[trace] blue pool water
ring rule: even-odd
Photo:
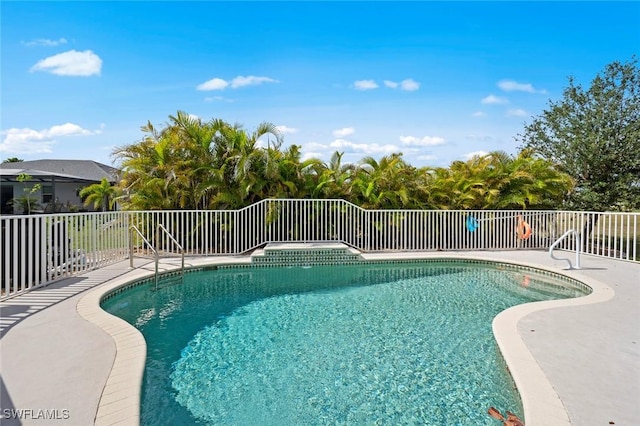
[[[586,293],[579,287],[528,272],[456,262],[379,264],[282,268],[231,268],[187,273],[183,284],[164,282],[156,292],[151,284],[143,284],[104,300],[103,309],[130,322],[144,334],[148,348],[142,399],[142,425],[168,424],[267,425],[449,424],[490,425],[498,423],[486,414],[489,406],[523,415],[520,400],[497,349],[491,329],[492,318],[508,307],[527,302],[579,296]]]

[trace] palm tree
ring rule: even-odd
[[[520,152],[515,158],[501,151],[495,151],[488,154],[474,157],[466,161],[455,161],[447,168],[428,169],[423,191],[427,195],[428,203],[434,208],[447,209],[508,209],[551,208],[560,204],[572,186],[570,178],[548,161],[532,157],[530,152]]]
[[[198,118],[179,111],[175,116],[170,116],[167,125],[158,132],[150,122],[141,128],[146,134],[142,141],[117,148],[112,154],[122,161],[123,177],[119,187],[128,195],[123,201],[124,208],[156,209],[238,208],[269,196],[265,191],[267,184],[277,178],[279,166],[271,157],[277,157],[283,137],[274,124],[262,123],[250,134],[237,125],[231,125],[219,119],[204,122]],[[275,137],[274,145],[264,149],[257,145],[259,138],[268,134]]]
[[[515,158],[500,151],[462,161],[455,161],[447,168],[414,168],[404,161],[401,154],[391,154],[378,160],[367,156],[357,165],[342,163],[343,153],[335,152],[328,164],[312,159],[301,161],[300,146],[293,145],[284,150],[280,149],[284,139],[275,125],[263,122],[252,132],[247,132],[238,124],[231,125],[217,118],[207,122],[179,110],[160,131],[149,123],[141,128],[147,135],[139,142],[117,148],[113,155],[122,160],[123,177],[119,186],[126,197],[122,198],[123,208],[148,209],[212,209],[239,208],[267,198],[280,197],[342,198],[365,207],[376,208],[404,208],[473,209],[551,208],[560,203],[572,184],[570,179],[549,162],[533,157],[530,152],[520,152]],[[257,143],[263,136],[270,136],[267,148],[262,147]]]
[[[141,128],[147,135],[139,142],[116,148],[112,155],[122,161],[123,177],[119,186],[127,196],[123,203],[124,208],[143,209],[188,209],[209,207],[211,193],[200,183],[211,180],[211,164],[215,161],[212,149],[213,139],[221,122],[202,123],[201,120],[180,111],[176,116],[170,116],[170,121],[165,128],[158,132],[150,122]]]
[[[531,150],[522,150],[515,158],[511,158],[507,163],[509,179],[505,179],[504,183],[501,187],[501,198],[495,202],[495,208],[505,209],[512,208],[524,208],[551,209],[562,204],[565,198],[574,186],[574,181],[570,176],[562,172],[552,163],[541,158],[534,157]]]
[[[281,132],[271,123],[263,122],[250,134],[238,125],[228,125],[218,131],[214,139],[213,151],[215,155],[215,161],[211,169],[222,187],[214,188],[219,191],[216,197],[217,201],[224,203],[219,207],[228,208],[235,208],[244,206],[266,198],[265,190],[270,180],[276,179],[278,172],[278,165],[275,158],[283,141]],[[265,149],[259,148],[257,144],[259,139],[266,135],[275,136],[275,143]],[[216,181],[211,183],[216,186]]]
[[[311,189],[311,196],[315,198],[340,198],[349,200],[352,199],[352,181],[358,168],[355,164],[342,164],[342,159],[344,152],[335,151],[331,156],[329,164],[323,163],[318,161],[312,167],[316,180],[315,184]]]
[[[174,166],[173,171],[176,185],[180,188],[179,201],[179,208],[208,208],[214,195],[210,189],[203,182],[215,182],[218,175],[217,170],[219,166],[215,156],[214,146],[216,137],[230,126],[222,120],[214,119],[204,123],[200,118],[188,114],[179,110],[176,116],[169,116],[170,121],[162,133],[164,138],[170,138],[172,141],[171,145],[174,152]],[[222,182],[217,182],[217,187],[223,187]]]
[[[296,145],[292,145],[282,152],[278,149],[273,149],[268,160],[270,164],[265,169],[265,177],[266,185],[263,186],[262,198],[305,198],[309,197],[315,184],[315,172],[318,166],[321,162],[316,159],[301,160],[301,155],[300,146]]]
[[[371,157],[365,157],[356,172],[353,184],[357,191],[358,200],[363,207],[376,208],[390,208],[394,209],[411,207],[413,201],[409,198],[410,188],[413,183],[416,174],[415,169],[407,164],[402,158],[402,154],[393,154],[383,157],[378,161]]]
[[[121,160],[122,178],[119,184],[120,189],[126,196],[122,198],[123,207],[129,209],[152,209],[173,208],[176,187],[173,181],[177,175],[173,169],[175,162],[172,153],[173,148],[170,139],[160,136],[150,123],[142,128],[150,134],[138,143],[132,144],[117,148],[113,155]]]
[[[107,208],[112,209],[117,192],[117,188],[111,185],[106,178],[103,178],[100,183],[93,184],[82,189],[79,194],[84,200],[84,204],[87,206],[93,203],[93,207],[102,211],[106,211]]]

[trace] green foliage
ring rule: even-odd
[[[92,204],[95,209],[99,209],[105,212],[107,208],[111,209],[115,201],[117,193],[117,188],[111,185],[106,178],[103,178],[100,183],[90,185],[80,190],[79,195],[84,201],[84,205],[88,206]]]
[[[561,172],[549,162],[532,156],[530,150],[523,150],[514,158],[499,150],[483,156],[476,156],[466,162],[456,161],[447,169],[443,168],[429,170],[430,180],[427,184],[427,203],[431,208],[448,209],[553,209],[560,204],[573,185],[572,178]]]
[[[38,203],[38,199],[33,195],[41,189],[41,184],[35,184],[32,186],[25,186],[23,189],[23,195],[19,197],[15,197],[14,199],[10,201],[10,204],[14,206],[18,206],[22,211],[23,214],[31,214],[35,209],[40,208],[40,204]],[[17,177],[17,181],[21,183],[29,182],[32,178],[32,176],[22,173]]]
[[[640,72],[636,57],[625,63],[614,62],[606,66],[604,70],[594,78],[589,89],[585,90],[571,78],[561,100],[549,103],[549,108],[525,127],[524,132],[518,136],[524,147],[533,150],[544,158],[558,165],[575,180],[576,186],[567,199],[567,207],[580,210],[602,211],[607,210],[627,210],[640,209]]]
[[[121,200],[125,209],[235,209],[268,198],[341,198],[367,208],[386,209],[448,209],[553,208],[559,205],[572,187],[572,180],[547,161],[533,157],[528,149],[513,158],[502,152],[496,152],[464,162],[454,162],[450,168],[418,169],[408,164],[399,152],[377,160],[368,156],[357,164],[342,164],[343,153],[334,152],[328,164],[316,159],[301,160],[300,147],[296,145],[281,150],[282,137],[275,126],[264,122],[251,134],[240,127],[216,119],[206,122],[179,111],[162,130],[158,131],[149,123],[141,129],[147,134],[141,142],[117,148],[114,155],[122,161],[123,177],[119,187],[125,195]],[[271,139],[264,148],[256,142],[264,135]]]
[[[24,161],[24,160],[17,157],[11,157],[2,161],[2,163],[11,163],[20,162]]]
[[[279,151],[282,140],[282,136],[273,124],[261,123],[256,130],[250,133],[238,126],[216,119],[206,122],[180,111],[174,116],[169,116],[170,122],[159,132],[149,123],[141,129],[147,134],[141,142],[116,148],[113,155],[121,160],[124,173],[120,188],[127,196],[122,199],[123,207],[130,209],[193,209],[238,208],[275,194],[282,196],[292,196],[286,191],[300,187],[299,182],[287,183],[291,172],[296,178],[299,152],[293,150],[286,155]],[[269,135],[276,139],[267,149],[257,147],[258,138]]]

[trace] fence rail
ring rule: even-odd
[[[280,199],[262,201],[239,210],[183,211],[145,211],[7,216],[0,217],[2,229],[0,255],[2,266],[0,273],[1,300],[69,276],[75,275],[126,259],[130,256],[130,243],[136,255],[145,255],[147,250],[140,235],[127,232],[132,225],[161,253],[168,255],[174,246],[168,234],[174,236],[187,255],[209,256],[243,254],[270,242],[341,241],[364,252],[407,251],[489,250],[548,249],[556,239],[570,229],[576,229],[583,237],[582,253],[630,261],[640,261],[640,213],[545,211],[470,211],[366,210],[343,200],[299,200]],[[518,238],[518,227],[522,220],[530,225],[533,234],[527,239]],[[575,242],[568,238],[556,248],[575,251]],[[162,225],[168,232],[156,235],[157,225]]]

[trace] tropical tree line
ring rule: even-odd
[[[292,145],[283,150],[283,136],[273,124],[263,122],[252,132],[218,119],[204,121],[180,111],[159,130],[149,123],[141,128],[145,135],[141,141],[117,148],[113,153],[123,169],[122,180],[118,186],[119,203],[125,209],[236,209],[267,198],[341,198],[367,208],[403,209],[552,209],[557,208],[596,211],[640,209],[640,71],[636,57],[626,62],[613,62],[594,78],[589,88],[584,89],[571,78],[559,101],[549,101],[549,107],[531,121],[516,138],[520,143],[520,152],[513,156],[498,151],[464,161],[455,161],[447,168],[430,167],[416,168],[405,161],[400,152],[377,159],[366,157],[357,163],[344,163],[342,152],[335,152],[327,163],[316,159],[302,160],[299,146]],[[113,191],[105,198],[106,188],[98,188],[95,200],[113,199]],[[266,147],[258,142],[267,139]]]
[[[366,157],[356,164],[345,163],[341,152],[334,152],[329,162],[312,159],[302,160],[298,144],[282,149],[283,138],[277,127],[269,123],[262,123],[252,132],[218,119],[204,121],[179,110],[161,130],[149,123],[142,128],[145,136],[141,141],[116,148],[114,155],[120,162],[123,173],[119,188],[121,194],[119,202],[125,209],[237,209],[267,198],[341,198],[366,208],[391,209],[551,209],[560,205],[573,186],[573,180],[549,161],[534,156],[532,150],[524,149],[514,157],[499,151],[465,161],[456,161],[447,168],[414,167],[405,161],[400,152],[377,159]],[[266,148],[257,142],[262,139],[268,140]]]

